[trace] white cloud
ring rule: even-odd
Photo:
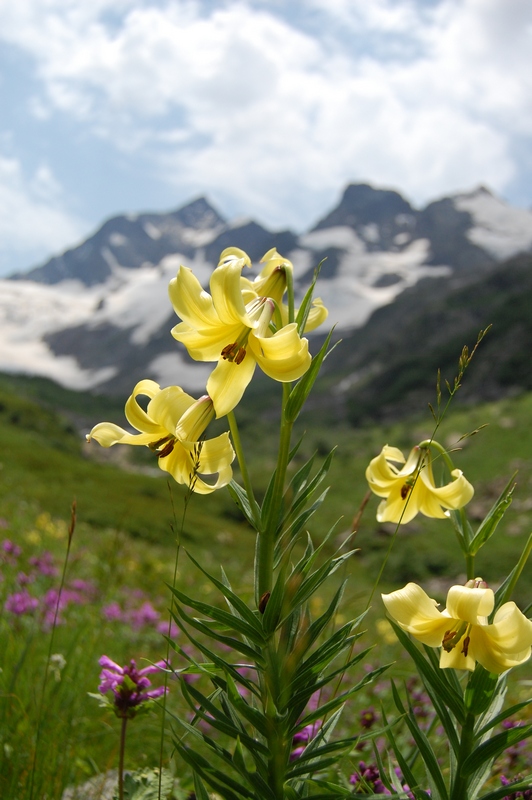
[[[16,159],[0,156],[0,274],[14,272],[20,265],[20,257],[27,258],[26,266],[31,266],[33,258],[39,257],[42,251],[51,252],[64,248],[65,242],[78,240],[86,228],[62,207],[60,187],[47,165],[42,164],[28,180],[24,175],[20,164]]]
[[[31,100],[34,113],[42,119],[58,110],[80,121],[93,136],[106,139],[124,153],[149,158],[162,181],[228,198],[244,213],[263,214],[269,224],[305,225],[327,197],[335,195],[348,180],[366,179],[398,187],[417,202],[483,181],[502,192],[517,173],[513,137],[532,134],[530,53],[532,48],[532,7],[528,0],[442,0],[432,3],[410,0],[302,0],[288,6],[277,2],[151,2],[147,0],[46,0],[17,0],[0,11],[0,35],[33,57],[43,91]]]

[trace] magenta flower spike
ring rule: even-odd
[[[109,692],[113,693],[112,705],[117,716],[123,718],[131,718],[136,715],[140,707],[149,701],[159,698],[167,691],[165,687],[150,689],[151,683],[148,675],[157,673],[166,668],[166,662],[161,660],[155,664],[149,665],[141,670],[137,669],[136,662],[132,659],[129,664],[123,667],[113,661],[107,655],[102,655],[99,661],[101,667],[99,691],[103,696]]]

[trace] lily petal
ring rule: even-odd
[[[454,469],[450,475],[455,479],[445,486],[440,487],[430,486],[430,491],[446,509],[457,509],[466,505],[472,498],[474,494],[474,488],[465,477],[460,469]]]
[[[308,348],[308,340],[300,337],[295,322],[278,330],[272,337],[250,336],[249,346],[261,368],[269,377],[282,382],[288,382],[299,379],[309,368],[312,360]]]
[[[208,395],[212,398],[217,418],[223,417],[238,404],[253,376],[256,366],[256,360],[248,350],[245,357],[240,364],[221,359],[209,377],[206,388]]]
[[[456,619],[465,621],[474,625],[478,624],[479,617],[486,617],[490,614],[494,607],[494,594],[492,590],[488,588],[471,588],[464,586],[457,585],[450,588],[447,597],[447,610],[450,616]]]
[[[169,282],[169,297],[176,314],[185,322],[195,328],[208,328],[217,326],[219,322],[211,296],[204,290],[190,268],[181,266],[176,277]]]
[[[441,645],[443,636],[450,625],[450,619],[437,610],[433,600],[417,584],[409,583],[403,589],[387,594],[383,594],[382,598],[389,614],[399,625],[402,629],[412,634],[421,642],[430,646],[436,646]]]
[[[147,433],[151,432],[155,434],[159,432],[161,426],[148,415],[137,402],[137,396],[144,396],[153,399],[160,390],[160,386],[156,382],[149,380],[141,380],[134,388],[132,393],[126,403],[125,410],[126,418],[131,425],[138,430]]]
[[[162,428],[169,432],[173,433],[177,425],[183,416],[196,402],[191,396],[186,393],[178,386],[171,386],[163,389],[148,403],[147,415],[158,422]]]
[[[242,260],[238,259],[229,262],[215,269],[211,276],[210,286],[213,303],[219,318],[218,324],[229,325],[239,325],[251,328],[255,327],[254,321],[248,316],[242,293],[240,279],[243,265]]]
[[[222,351],[227,344],[237,341],[244,327],[239,323],[230,326],[218,324],[212,328],[199,330],[192,328],[186,323],[178,323],[171,331],[171,335],[186,347],[191,358],[198,361],[217,361],[220,357]]]
[[[116,444],[147,445],[154,441],[154,433],[149,433],[131,434],[116,424],[104,422],[96,425],[87,436],[87,441],[95,440],[102,446],[107,448]],[[158,438],[162,438],[166,432],[161,427],[159,431],[160,434]]]

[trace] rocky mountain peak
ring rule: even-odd
[[[408,202],[395,190],[377,189],[365,183],[347,185],[339,204],[312,229],[316,231],[332,227],[345,226],[352,228],[371,249],[387,249],[397,244],[402,244],[410,239],[410,233],[415,224],[417,213]]]

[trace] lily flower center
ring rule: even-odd
[[[247,344],[247,340],[249,336],[249,330],[243,343],[239,340],[224,347],[221,352],[221,357],[225,360],[238,364],[242,363],[246,355],[246,350],[245,345]]]
[[[467,656],[468,648],[470,639],[469,634],[471,628],[471,624],[466,622],[457,622],[455,626],[449,630],[445,632],[442,641],[442,647],[447,652],[451,652],[459,643],[464,635],[465,634],[462,651],[463,654]]]
[[[246,308],[247,314],[252,320],[257,322],[257,332],[262,333],[263,322],[268,326],[272,316],[274,307],[267,297],[259,297],[251,302]],[[249,337],[253,329],[246,327],[236,341],[224,346],[221,352],[221,357],[226,360],[236,364],[241,364],[247,353],[246,349]]]
[[[173,450],[176,442],[176,438],[170,434],[169,435],[158,440],[153,442],[149,443],[148,447],[153,451],[157,453],[158,458],[163,458],[169,455]]]

